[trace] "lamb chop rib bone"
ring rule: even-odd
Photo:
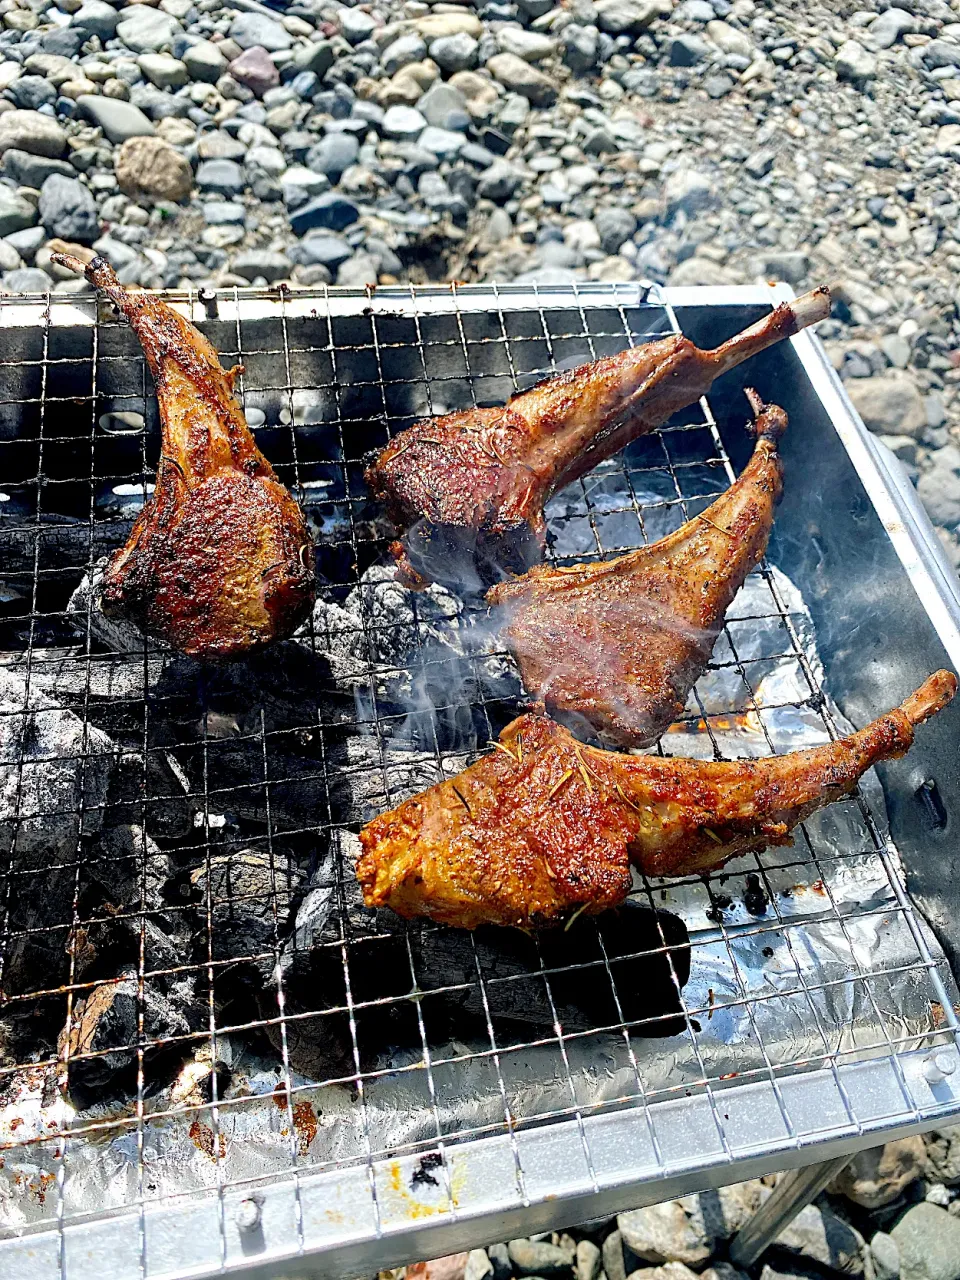
[[[683,710],[688,693],[704,669],[732,599],[765,550],[782,487],[782,467],[776,444],[787,424],[786,414],[778,406],[764,406],[755,391],[747,388],[757,441],[751,460],[735,483],[701,514],[658,542],[610,561],[558,569],[537,565],[522,577],[492,587],[486,598],[506,613],[503,636],[520,669],[526,691],[545,704],[549,712],[573,724],[585,723],[604,740],[625,747],[650,746]]]
[[[460,774],[413,797],[367,824],[360,833],[363,851],[356,868],[367,907],[389,906],[405,917],[426,916],[445,924],[469,928],[488,923],[528,928],[565,921],[582,910],[593,915],[621,903],[631,889],[630,863],[651,877],[689,875],[717,868],[736,855],[790,842],[790,830],[816,810],[851,791],[863,773],[879,761],[902,756],[913,742],[914,728],[949,703],[957,688],[956,676],[940,670],[899,706],[859,731],[829,744],[778,757],[720,762],[616,754],[584,746],[562,727],[543,715],[524,714],[502,730],[499,746]]]
[[[502,578],[505,571],[521,572],[541,559],[545,535],[544,506],[551,495],[706,393],[715,379],[753,355],[827,316],[830,308],[830,290],[823,286],[792,302],[779,304],[770,314],[713,350],[703,351],[682,335],[672,335],[571,370],[513,397],[504,407],[475,408],[416,423],[393,439],[367,471],[367,479],[403,538],[392,546],[402,581],[413,588],[431,580],[474,592]]]
[[[52,260],[82,274],[120,309],[139,338],[156,387],[162,428],[162,444],[154,494],[136,521],[126,545],[117,552],[105,573],[101,605],[105,613],[133,618],[142,629],[192,656],[229,659],[289,635],[308,613],[315,593],[313,548],[301,510],[258,449],[233,391],[239,367],[225,372],[212,345],[196,328],[155,295],[124,289],[105,260],[95,256],[87,265],[70,255],[55,253]]]

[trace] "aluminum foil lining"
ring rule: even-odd
[[[141,1122],[130,1097],[108,1098],[80,1113],[57,1090],[55,1069],[28,1068],[8,1081],[0,1114],[0,1140],[9,1144],[0,1173],[0,1222],[5,1233],[73,1214],[99,1211],[305,1167],[366,1160],[417,1143],[452,1142],[473,1130],[503,1131],[505,1097],[515,1124],[533,1123],[580,1108],[636,1104],[641,1087],[647,1098],[780,1066],[793,1071],[889,1052],[891,1038],[934,1035],[938,1023],[928,980],[887,871],[899,874],[899,859],[886,828],[882,788],[871,771],[856,798],[836,804],[809,819],[793,846],[739,859],[706,882],[637,884],[636,900],[674,912],[689,932],[691,964],[677,1034],[646,1039],[616,1030],[561,1039],[548,1029],[538,1044],[491,1055],[490,1040],[431,1042],[429,1065],[418,1048],[384,1052],[363,1081],[321,1085],[283,1066],[280,1055],[256,1054],[241,1034],[203,1042],[172,1085],[144,1098]],[[776,568],[751,575],[729,612],[728,636],[722,637],[689,710],[707,716],[714,737],[726,755],[757,756],[816,745],[828,737],[809,677],[819,686],[823,678],[811,616],[793,583]],[[397,650],[371,656],[349,620],[357,599],[320,601],[314,621],[315,644],[329,648],[336,681],[354,690],[360,710],[386,693],[410,708],[411,734],[397,733],[373,785],[354,780],[358,822],[387,801],[393,803],[439,777],[437,756],[416,749],[416,731],[427,695],[423,668],[406,669],[402,627],[390,631]],[[412,601],[383,570],[367,572],[361,590],[386,598],[396,620],[415,610],[431,641],[418,634],[422,662],[468,657],[476,677],[503,698],[517,691],[515,674],[487,632],[472,625],[452,598],[436,588]],[[356,836],[347,829],[335,834],[322,868],[299,908],[292,944],[304,949],[336,924],[351,889]],[[708,732],[668,733],[661,746],[670,754],[712,755]],[[227,1068],[217,1108],[206,1105],[214,1064]],[[951,995],[954,981],[931,932],[920,922]],[[827,710],[840,732],[850,727],[827,698]],[[443,758],[446,771],[463,766],[465,754]],[[748,660],[753,700],[741,675]],[[870,813],[883,853],[878,848],[864,812]],[[808,665],[797,662],[794,638]],[[783,610],[772,609],[771,588]],[[95,1133],[70,1134],[100,1124]]]

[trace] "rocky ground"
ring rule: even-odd
[[[960,4],[957,0],[847,0],[801,5],[782,0],[482,0],[470,5],[420,0],[278,0],[275,12],[251,0],[167,0],[110,4],[102,0],[0,0],[0,289],[78,288],[49,263],[52,239],[94,246],[117,265],[124,281],[156,287],[206,283],[362,284],[400,280],[652,280],[691,284],[783,278],[798,286],[839,279],[839,306],[821,331],[860,411],[910,470],[954,563],[960,562],[960,448],[957,441],[960,334],[954,279],[960,260]]]
[[[960,1279],[960,1128],[904,1139],[858,1155],[817,1202],[803,1210],[750,1272],[760,1280],[835,1280],[839,1276],[878,1280],[952,1280]],[[563,1280],[749,1280],[727,1260],[730,1239],[770,1193],[775,1178],[745,1183],[632,1212],[563,1233],[516,1240],[380,1274],[379,1280],[523,1280],[528,1277]]]

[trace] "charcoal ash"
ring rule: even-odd
[[[12,1016],[20,1020],[44,1016],[42,993],[66,981],[109,980],[123,967],[142,963],[148,972],[171,971],[181,966],[190,940],[180,914],[165,910],[160,896],[168,883],[169,860],[153,846],[154,854],[146,859],[146,892],[142,897],[138,874],[122,866],[125,856],[117,857],[115,852],[139,845],[140,840],[122,829],[112,829],[102,841],[83,847],[74,857],[41,871],[12,876],[8,901],[8,939],[3,950],[3,991],[19,998],[11,1006]],[[139,867],[142,857],[139,850],[134,855]],[[104,858],[104,849],[114,851]]]
[[[323,462],[305,463],[301,461],[296,492],[321,564],[326,572],[339,565],[347,570],[347,575],[331,576],[334,581],[348,581],[357,571],[351,568],[355,545],[373,547],[392,538],[394,532],[381,503],[376,500],[360,477],[356,464],[347,464],[351,476],[346,476],[341,462]],[[325,426],[320,429],[318,440],[315,432],[307,431],[302,438],[303,453],[330,456],[329,428]]]
[[[325,568],[333,580],[343,581],[347,573],[331,573],[335,566],[349,572],[354,552],[354,543],[372,546],[393,536],[392,528],[380,505],[372,500],[358,503],[355,499],[332,500],[325,496],[321,501],[317,500],[315,487],[311,493],[311,481],[306,481],[299,487],[303,495],[301,502],[310,535]]]
[[[553,1026],[549,995],[535,964],[507,935],[477,939],[364,908],[353,870],[357,838],[335,828],[321,855],[275,838],[269,854],[260,842],[266,827],[316,830],[318,821],[359,823],[463,768],[514,713],[520,688],[514,665],[499,648],[488,613],[435,586],[416,594],[398,585],[392,567],[370,566],[347,594],[328,587],[297,638],[238,664],[203,664],[156,645],[131,624],[103,616],[98,604],[106,555],[86,571],[66,605],[78,646],[44,650],[43,692],[88,708],[89,719],[123,749],[108,783],[108,827],[91,835],[79,880],[71,867],[69,889],[80,888],[79,906],[65,898],[58,916],[82,921],[57,939],[77,982],[98,984],[81,1008],[69,1084],[77,1100],[104,1088],[130,1089],[136,1050],[129,1001],[152,1002],[151,1022],[160,1037],[176,1036],[208,1017],[211,998],[219,1022],[271,1021],[260,1035],[304,1074],[318,1078],[353,1074],[356,1035],[365,1066],[420,1047],[411,1002],[412,965],[425,987],[457,986],[431,998],[431,1033],[483,1041],[487,1031],[475,965],[494,978],[523,973],[523,981],[491,982],[492,1014],[502,1025]],[[589,1026],[582,993],[561,986],[551,992],[569,1026]],[[342,940],[348,944],[355,1001],[388,1001],[347,1017]],[[165,1072],[163,1051],[147,1053],[150,1083]],[[149,698],[150,736],[146,752],[137,704]],[[169,979],[185,963],[200,966],[194,979]],[[341,536],[331,507],[330,546]],[[489,718],[496,702],[504,704],[500,723]],[[136,973],[149,975],[138,998]],[[277,1025],[279,1007],[294,1015]]]
[[[400,795],[407,773],[415,791],[437,780],[435,771],[423,776],[407,745],[461,753],[485,743],[492,731],[469,707],[493,698],[508,704],[520,688],[510,659],[494,651],[487,619],[465,616],[461,602],[440,587],[414,594],[397,585],[390,568],[371,569],[341,605],[326,598],[316,603],[314,632],[240,664],[206,664],[175,654],[153,654],[148,660],[148,686],[157,709],[152,718],[152,742],[169,746],[190,791],[229,794],[229,809],[242,819],[263,823],[267,818],[261,735],[270,732],[271,774],[270,804],[278,818],[292,825],[310,825],[325,806],[324,772],[328,765],[318,724],[348,723],[371,696],[371,680],[378,690],[377,709],[401,718],[391,727],[399,745],[389,771],[399,775],[390,792]],[[94,605],[103,563],[74,593],[69,607],[85,633],[89,614],[91,635],[116,653],[143,653],[144,638],[135,626],[105,618]],[[98,675],[91,657],[91,689],[117,687],[135,696],[144,685],[142,663]],[[382,771],[380,759],[355,743],[331,747],[353,775],[362,767]],[[164,791],[148,785],[147,795],[177,794],[168,781]],[[204,746],[200,752],[182,748],[190,741]],[[150,751],[147,764],[156,771],[156,752]],[[139,761],[131,760],[129,771],[135,778]]]
[[[321,859],[306,883],[291,927],[283,938],[273,971],[267,976],[258,998],[258,1016],[269,1021],[264,1033],[274,1052],[285,1056],[294,1069],[310,1079],[332,1078],[352,1072],[353,1050],[348,1017],[341,1012],[323,1016],[323,1010],[343,1007],[345,1000],[342,956],[338,943],[344,927],[343,900],[346,876],[353,882],[353,897],[359,901],[359,888],[352,873],[352,859],[360,843],[352,833],[335,830]],[[290,1014],[319,1013],[321,1017],[291,1017],[282,1028],[273,1021],[279,1012],[278,995],[282,989],[285,1011]]]
[[[105,733],[116,748],[105,804],[111,825],[126,819],[135,824],[147,821],[150,830],[168,839],[184,836],[192,830],[195,805],[186,800],[192,786],[172,753],[160,750],[143,751],[142,703],[146,691],[156,684],[167,658],[84,653],[78,648],[37,648],[31,653],[0,653],[0,678],[4,671],[25,687],[28,681],[31,692],[73,715],[70,707],[85,711],[91,734]],[[153,721],[159,720],[163,710],[157,707]],[[3,741],[4,725],[0,723],[0,745]],[[88,819],[85,830],[92,828]]]
[[[142,756],[134,760],[112,737],[57,703],[68,693],[55,679],[71,662],[59,659],[45,666],[46,651],[36,651],[32,664],[0,665],[0,749],[7,763],[0,782],[0,835],[14,854],[7,889],[7,926],[11,935],[3,951],[3,988],[8,996],[38,991],[66,980],[71,954],[84,957],[89,968],[99,957],[99,973],[112,978],[108,956],[135,963],[140,947],[140,927],[132,913],[159,908],[171,870],[169,859],[137,822],[116,824],[124,809],[119,800],[126,788],[132,817],[142,819],[146,807],[142,798],[145,773]],[[173,800],[154,806],[166,816],[166,830],[192,831],[192,822],[177,814],[176,775],[168,769],[160,779],[163,755],[149,753],[148,786],[165,788]],[[157,954],[147,963],[162,967],[177,963],[176,952],[164,955],[162,935],[154,941],[150,922],[146,922],[146,950]],[[106,904],[114,913],[127,913],[125,921],[97,921]],[[81,950],[77,951],[73,919],[95,921],[82,929]],[[22,819],[16,823],[18,792]],[[57,702],[44,689],[57,690]],[[111,824],[103,830],[104,813]]]
[[[0,1021],[0,1067],[7,1071],[18,1066],[21,1062],[30,1061],[29,1055],[29,1048],[24,1043],[24,1038],[19,1032],[19,1028],[14,1020],[3,1017]]]
[[[390,566],[370,566],[341,604],[322,597],[315,602],[312,621],[297,633],[297,638],[314,636],[317,646],[328,653],[334,678],[339,683],[349,685],[368,678],[371,666],[395,666],[405,664],[418,645],[432,641],[437,644],[448,643],[462,608],[458,600],[444,588],[432,584],[418,594],[407,590],[396,581],[395,571]]]
[[[126,697],[135,701],[148,694],[151,700],[151,744],[144,760],[139,725],[130,726],[137,734],[124,758],[123,785],[112,799],[116,804],[130,800],[132,821],[146,809],[150,827],[174,838],[189,831],[200,802],[186,800],[185,795],[229,795],[229,809],[238,817],[260,823],[267,821],[267,797],[264,787],[263,734],[281,734],[270,742],[272,774],[278,780],[269,797],[277,818],[298,826],[312,824],[318,807],[322,808],[322,747],[318,723],[351,719],[353,698],[334,693],[326,659],[298,644],[286,643],[239,663],[203,663],[176,653],[157,650],[132,623],[104,617],[96,603],[105,560],[76,589],[68,607],[79,631],[85,634],[88,626],[95,641],[113,651],[108,655],[92,655],[74,669],[89,665],[89,699],[116,691],[118,697],[90,712],[97,718],[117,715],[116,704]],[[47,682],[55,688],[69,686],[66,661],[49,671]],[[142,796],[170,798],[170,806],[150,800],[136,805]]]
[[[170,1041],[189,1034],[192,1029],[189,1013],[198,1007],[188,982],[171,983],[167,992],[149,981],[139,982],[136,970],[127,970],[119,975],[118,980],[99,984],[74,1010],[69,1025],[64,1027],[58,1042],[58,1052],[65,1065],[67,1084],[71,1097],[82,1107],[97,1099],[105,1087],[120,1087],[131,1093],[137,1087],[134,1078],[140,1041],[139,1022],[142,1013],[144,1041]],[[163,1053],[164,1045],[146,1047],[144,1056],[147,1061]]]
[[[189,931],[182,912],[166,911],[166,895],[175,871],[173,861],[139,825],[125,824],[104,829],[91,846],[79,869],[77,913],[79,922],[72,928],[66,945],[73,962],[73,981],[108,981],[121,970],[142,963],[145,973],[169,973],[181,967],[189,941]]]

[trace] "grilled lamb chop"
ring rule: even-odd
[[[108,263],[95,256],[88,265],[58,252],[53,260],[83,274],[125,314],[140,341],[155,382],[162,426],[162,442],[155,492],[135,522],[126,545],[116,553],[105,574],[101,605],[107,615],[129,617],[148,633],[189,655],[204,658],[235,658],[291,634],[310,610],[315,591],[313,548],[300,507],[280,482],[256,445],[232,389],[238,369],[225,372],[212,345],[198,330],[157,297],[122,287]]]
[[[677,334],[584,365],[516,395],[504,407],[476,408],[416,423],[391,441],[365,475],[403,539],[391,546],[404,584],[415,588],[433,580],[472,593],[501,579],[506,571],[519,573],[541,560],[545,534],[543,507],[551,495],[706,393],[714,379],[769,346],[824,318],[830,310],[830,292],[824,285],[793,302],[780,304],[771,314],[713,350],[703,351]]]
[[[497,748],[455,777],[424,791],[367,824],[359,834],[364,849],[356,868],[367,907],[389,906],[404,917],[426,916],[444,924],[470,928],[487,923],[529,928],[563,921],[582,911],[595,914],[620,903],[631,889],[631,863],[650,876],[688,875],[717,868],[736,855],[791,841],[789,831],[811,813],[852,790],[860,776],[877,761],[902,756],[913,742],[914,727],[941,709],[956,693],[956,676],[940,670],[897,707],[858,732],[824,746],[767,759],[718,762],[617,754],[583,746],[565,729],[543,715],[525,714],[504,728]]]
[[[534,567],[522,577],[493,587],[486,598],[504,609],[508,620],[502,634],[519,667],[526,690],[572,728],[585,723],[604,741],[626,747],[650,746],[683,710],[689,691],[705,667],[733,596],[764,553],[782,488],[782,468],[776,444],[788,421],[779,406],[764,406],[755,391],[746,390],[754,412],[757,442],[752,458],[738,480],[704,512],[658,542],[611,561],[564,568]]]

